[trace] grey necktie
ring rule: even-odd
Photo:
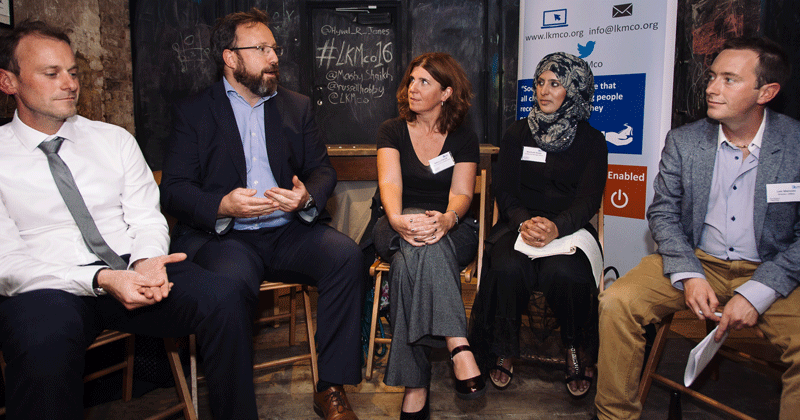
[[[112,268],[116,270],[127,270],[127,263],[108,246],[99,231],[91,215],[68,167],[58,154],[61,144],[65,139],[57,136],[54,140],[42,142],[38,147],[46,154],[51,172],[58,189],[81,233],[85,242],[92,252]]]

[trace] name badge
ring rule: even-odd
[[[537,147],[532,147],[526,146],[523,148],[523,152],[521,160],[526,161],[545,163],[546,161],[547,152]]]
[[[767,202],[770,203],[793,202],[800,202],[800,183],[782,183],[778,184],[766,184],[767,192]]]
[[[447,152],[434,158],[429,161],[429,164],[432,171],[435,174],[454,166],[455,164],[452,154],[449,152]]]

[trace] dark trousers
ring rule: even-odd
[[[553,311],[560,327],[563,344],[579,347],[593,344],[586,342],[588,338],[596,336],[597,323],[596,286],[590,263],[584,253],[579,249],[573,255],[556,255],[532,260],[513,248],[518,232],[508,232],[499,238],[490,251],[489,269],[485,271],[473,310],[470,342],[478,341],[479,351],[481,358],[502,356],[519,358],[520,352],[519,335],[522,313],[526,310],[532,293],[537,290],[543,293],[548,305]],[[493,365],[494,360],[483,360],[481,366]]]
[[[58,290],[38,290],[0,299],[0,341],[6,364],[6,406],[8,419],[83,419],[83,383],[85,350],[102,330],[108,329],[159,337],[179,337],[196,333],[209,389],[212,411],[216,419],[257,419],[252,370],[252,317],[245,309],[246,292],[229,278],[206,271],[186,261],[166,266],[169,278],[174,285],[167,299],[150,306],[129,311],[111,296],[94,297],[78,296]]]
[[[252,231],[231,231],[224,235],[211,239],[202,246],[194,256],[194,262],[211,271],[228,275],[247,292],[248,308],[253,312],[257,306],[259,285],[264,280],[299,282],[316,286],[318,291],[317,324],[317,336],[319,371],[320,380],[337,384],[357,384],[361,382],[360,324],[363,288],[363,254],[358,246],[352,239],[328,226],[320,224],[307,225],[294,221],[279,228],[268,228]]]

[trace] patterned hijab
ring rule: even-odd
[[[533,137],[540,148],[547,152],[558,152],[566,150],[573,142],[579,121],[588,120],[591,114],[594,89],[594,80],[592,71],[585,61],[573,55],[562,52],[556,52],[545,56],[539,63],[536,70],[534,80],[538,79],[541,74],[547,71],[552,71],[560,83],[566,90],[566,97],[557,111],[551,114],[542,113],[535,95],[531,111],[527,118]]]

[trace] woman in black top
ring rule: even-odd
[[[485,392],[485,386],[466,338],[466,317],[460,291],[460,266],[468,264],[474,257],[478,240],[474,220],[466,220],[473,192],[479,152],[477,135],[462,123],[470,106],[471,86],[459,64],[447,53],[428,53],[414,59],[408,67],[397,94],[400,117],[384,122],[379,130],[377,159],[380,197],[386,214],[377,221],[373,232],[376,249],[381,258],[391,262],[389,274],[390,317],[393,330],[393,337],[384,381],[389,385],[406,387],[400,419],[427,419],[430,415],[427,388],[430,382],[431,368],[428,357],[432,347],[446,345],[451,352],[456,379],[456,393],[463,398],[475,398]]]
[[[596,232],[589,222],[600,206],[607,173],[607,148],[603,135],[588,124],[594,90],[593,74],[585,61],[567,53],[554,53],[543,57],[535,72],[536,95],[529,118],[512,123],[503,138],[493,184],[501,220],[491,231],[486,254],[489,258],[484,271],[472,315],[471,339],[482,367],[489,367],[490,379],[500,389],[507,387],[514,373],[510,358],[519,357],[519,333],[522,311],[527,307],[532,291],[541,291],[556,317],[566,351],[566,388],[573,397],[585,396],[591,385],[594,364],[588,338],[596,336],[596,278],[588,256],[592,250],[579,249],[572,255],[553,255],[533,259],[514,249],[517,238],[534,248],[544,248],[557,238],[574,239],[584,228],[596,238]],[[594,250],[600,268],[602,264],[598,247]]]

